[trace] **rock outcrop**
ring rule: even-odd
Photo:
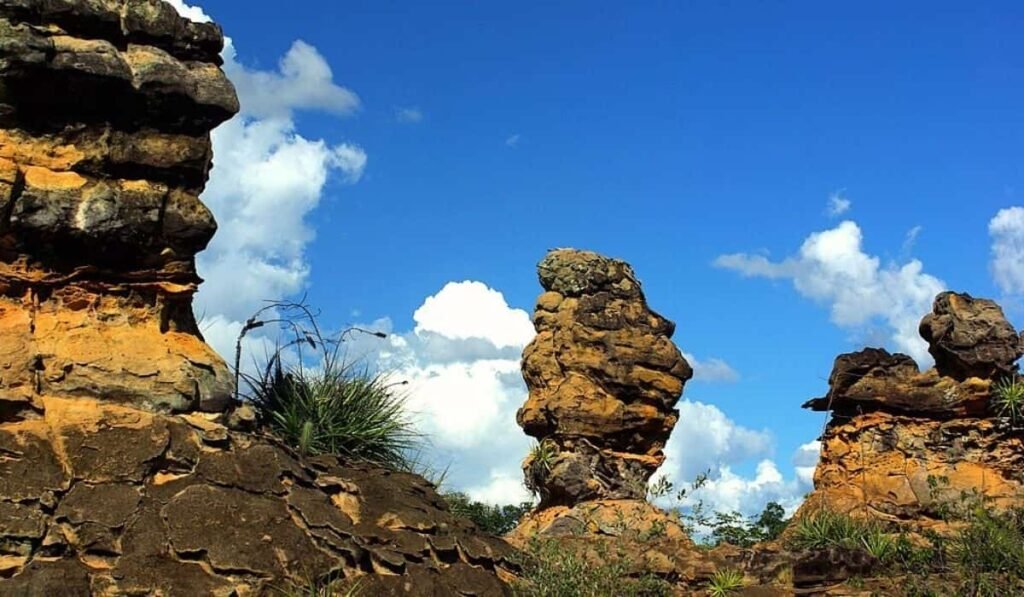
[[[530,395],[516,417],[526,433],[539,441],[523,464],[527,484],[540,495],[540,503],[507,538],[520,548],[533,539],[559,540],[564,548],[589,553],[624,553],[627,574],[654,574],[681,588],[704,582],[715,571],[712,563],[697,550],[678,519],[646,502],[648,481],[664,460],[663,448],[679,416],[675,406],[693,371],[671,340],[675,324],[649,309],[637,278],[628,263],[585,251],[563,249],[551,251],[537,267],[544,292],[539,296],[533,320],[538,334],[523,352],[522,370]]]
[[[994,302],[948,291],[936,297],[933,309],[921,322],[921,332],[937,365],[922,373],[911,357],[873,348],[837,357],[826,396],[809,401],[804,407],[833,413],[822,438],[821,461],[815,473],[815,487],[803,510],[821,507],[861,514],[923,528],[941,524],[940,514],[961,498],[961,492],[975,493],[997,508],[1018,504],[1024,496],[1024,442],[1015,422],[999,414],[993,403],[996,382],[1016,374],[1016,361],[1022,354],[1019,336]]]
[[[216,25],[192,23],[179,17],[171,6],[158,0],[6,0],[0,4],[0,342],[3,412],[40,411],[39,396],[85,396],[137,404],[159,411],[221,411],[229,406],[232,392],[228,367],[202,340],[190,304],[199,282],[193,256],[205,247],[217,227],[210,212],[198,198],[211,164],[210,130],[239,110],[234,90],[219,66],[223,37]]]
[[[217,225],[199,198],[211,166],[210,130],[238,110],[235,91],[218,66],[223,37],[215,25],[190,23],[161,0],[3,0],[0,4],[0,402],[0,595],[269,595],[329,579],[358,585],[359,594],[507,595],[504,578],[509,546],[450,514],[432,487],[420,477],[345,463],[333,458],[301,458],[271,438],[227,429],[243,410],[230,411],[233,386],[227,366],[201,338],[190,304],[199,283],[193,256],[207,245]]]
[[[130,595],[277,595],[292,587],[330,578],[344,579],[342,587],[357,584],[361,595],[502,595],[508,591],[498,576],[511,550],[505,542],[482,534],[468,521],[453,517],[432,487],[418,476],[344,463],[329,457],[302,459],[270,438],[232,432],[201,414],[165,415],[104,401],[46,397],[44,417],[0,425],[0,595]]]
[[[590,252],[571,250],[551,251],[537,266],[544,293],[538,298],[534,319],[537,335],[524,351],[522,368],[530,396],[516,417],[526,433],[538,440],[539,446],[524,464],[528,485],[537,489],[541,497],[541,506],[566,505],[597,499],[644,499],[649,478],[664,460],[663,448],[679,416],[674,407],[693,372],[671,340],[675,325],[648,308],[636,276],[628,264]]]

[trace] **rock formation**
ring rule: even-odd
[[[231,402],[231,378],[224,362],[202,341],[190,303],[198,285],[193,256],[207,245],[216,228],[212,215],[199,199],[211,162],[210,130],[239,109],[234,89],[219,67],[222,35],[218,27],[181,20],[172,7],[160,1],[78,0],[6,0],[0,6],[0,262],[0,346],[4,392],[1,411],[40,410],[39,396],[87,396],[138,404],[160,411],[223,411]]]
[[[649,478],[664,460],[663,448],[679,416],[674,407],[693,372],[671,340],[675,325],[648,308],[636,277],[628,264],[590,252],[558,249],[548,254],[538,265],[540,281],[545,291],[538,299],[534,319],[537,335],[523,352],[523,376],[531,393],[516,418],[527,434],[539,440],[539,447],[524,463],[528,484],[540,492],[542,508],[551,505],[572,505],[593,499],[644,499]]]
[[[663,448],[679,416],[675,406],[692,371],[671,339],[675,325],[648,307],[639,282],[628,263],[585,251],[563,249],[551,251],[537,267],[544,292],[539,296],[533,320],[538,334],[523,352],[522,370],[530,395],[516,417],[521,427],[539,442],[523,464],[527,485],[540,493],[540,504],[507,539],[519,547],[535,537],[564,541],[566,548],[591,550],[603,542],[630,556],[630,573],[652,573],[683,586],[708,578],[714,567],[698,552],[677,519],[646,502],[648,480],[664,460]]]
[[[332,578],[359,583],[361,594],[500,595],[509,591],[500,577],[509,546],[450,515],[433,488],[419,477],[343,463],[333,458],[302,459],[270,438],[231,431],[224,424],[233,389],[226,364],[202,341],[190,306],[198,282],[193,259],[216,230],[212,214],[198,199],[211,165],[210,129],[238,111],[234,90],[219,68],[222,36],[216,25],[189,23],[161,0],[3,0],[0,9],[0,323],[0,595],[274,595],[295,583]]]
[[[822,439],[821,461],[815,473],[815,489],[803,509],[826,507],[924,527],[937,525],[940,512],[965,491],[978,493],[997,507],[1017,503],[1024,495],[1024,444],[1021,433],[1008,418],[998,416],[992,402],[996,382],[1017,372],[1016,360],[1023,354],[1020,338],[995,302],[946,291],[935,299],[933,311],[921,320],[921,334],[935,360],[935,367],[922,373],[911,357],[873,348],[837,357],[826,396],[809,401],[804,407],[833,413]]]

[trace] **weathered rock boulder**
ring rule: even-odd
[[[995,508],[1019,504],[1024,497],[1024,435],[1009,418],[1000,417],[991,404],[996,381],[1016,372],[1016,360],[1020,355],[1019,336],[994,302],[948,291],[937,296],[932,312],[924,317],[920,330],[936,360],[936,367],[922,372],[910,357],[873,348],[837,357],[826,396],[807,402],[804,407],[832,413],[822,439],[821,460],[815,474],[815,488],[802,510],[822,507],[861,514],[916,527],[942,526],[941,514],[959,501],[963,492],[985,499]]]
[[[161,0],[8,0],[0,3],[0,312],[0,343],[4,412],[41,410],[38,396],[85,396],[136,404],[158,411],[222,411],[230,405],[232,381],[224,362],[203,341],[190,307],[198,282],[193,256],[205,247],[217,227],[212,215],[199,199],[211,165],[210,129],[237,113],[238,104],[233,87],[219,67],[223,39],[218,26],[188,22]]]
[[[990,379],[1018,372],[1016,362],[1024,353],[1024,342],[1005,317],[1001,308],[992,300],[975,298],[967,294],[944,292],[936,297],[932,314],[925,316],[920,325],[920,334],[929,344],[929,351],[935,360],[935,367],[941,375],[961,380],[971,377]]]
[[[482,534],[470,522],[452,516],[431,485],[418,476],[344,463],[329,457],[302,459],[272,439],[232,432],[201,414],[165,415],[96,399],[45,397],[43,417],[0,424],[0,595],[276,595],[289,588],[328,578],[344,579],[345,587],[357,583],[364,595],[503,595],[508,590],[499,577],[511,551],[505,542]]]
[[[528,483],[540,492],[542,508],[552,505],[570,505],[594,499],[643,499],[650,476],[664,462],[663,448],[679,416],[674,407],[693,372],[671,339],[675,325],[648,308],[638,280],[628,264],[590,252],[567,249],[551,251],[537,266],[544,293],[538,298],[534,319],[537,335],[524,351],[522,365],[529,396],[516,418],[527,434],[538,439],[540,446],[524,464]]]

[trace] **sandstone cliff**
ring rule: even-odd
[[[508,592],[499,576],[510,548],[503,541],[482,535],[471,523],[452,517],[432,487],[419,477],[343,463],[331,458],[301,459],[272,439],[226,429],[233,388],[226,364],[202,341],[190,304],[199,282],[193,260],[217,229],[212,215],[199,199],[212,163],[209,130],[238,111],[235,91],[219,67],[223,38],[217,26],[187,22],[161,0],[5,0],[0,3],[0,493],[0,595],[272,595],[296,583],[337,578],[359,583],[361,594],[498,595]]]
[[[965,491],[983,497],[996,507],[1010,506],[1024,498],[1024,443],[1009,417],[999,416],[993,402],[994,384],[1017,373],[1016,361],[1024,352],[1020,337],[994,302],[948,291],[935,298],[933,311],[922,319],[920,330],[935,360],[935,368],[922,372],[910,357],[875,348],[838,356],[829,379],[829,392],[823,397],[809,401],[804,407],[832,413],[822,440],[821,461],[815,473],[815,488],[803,509],[826,507],[922,527],[940,525],[940,514]]]

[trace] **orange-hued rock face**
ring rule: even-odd
[[[210,130],[239,110],[235,91],[219,67],[223,38],[217,25],[190,23],[160,0],[67,2],[16,0],[0,5],[0,157],[0,375],[0,421],[41,415],[42,396],[89,397],[138,405],[155,411],[222,411],[230,405],[232,379],[224,362],[203,342],[192,313],[191,299],[199,283],[193,257],[207,245],[217,227],[211,214],[199,199],[211,166]]]
[[[674,407],[693,372],[671,339],[675,325],[648,308],[639,284],[629,264],[590,252],[566,249],[551,251],[537,267],[544,292],[538,299],[534,319],[537,335],[524,351],[522,365],[529,396],[516,418],[526,432],[540,441],[540,448],[523,463],[528,483],[540,492],[543,505],[573,505],[585,500],[644,498],[648,479],[664,459],[662,449],[679,416]]]
[[[928,341],[937,366],[921,373],[911,357],[874,348],[837,357],[826,396],[809,401],[804,407],[833,413],[822,440],[821,461],[814,476],[815,489],[803,507],[803,511],[820,507],[872,516],[920,527],[941,526],[942,514],[959,503],[965,492],[998,508],[1024,504],[1024,432],[1020,428],[1021,422],[1002,416],[992,402],[996,382],[1017,372],[1016,359],[1020,356],[1019,337],[995,302],[949,292],[938,295],[932,312],[921,323],[922,336]]]

